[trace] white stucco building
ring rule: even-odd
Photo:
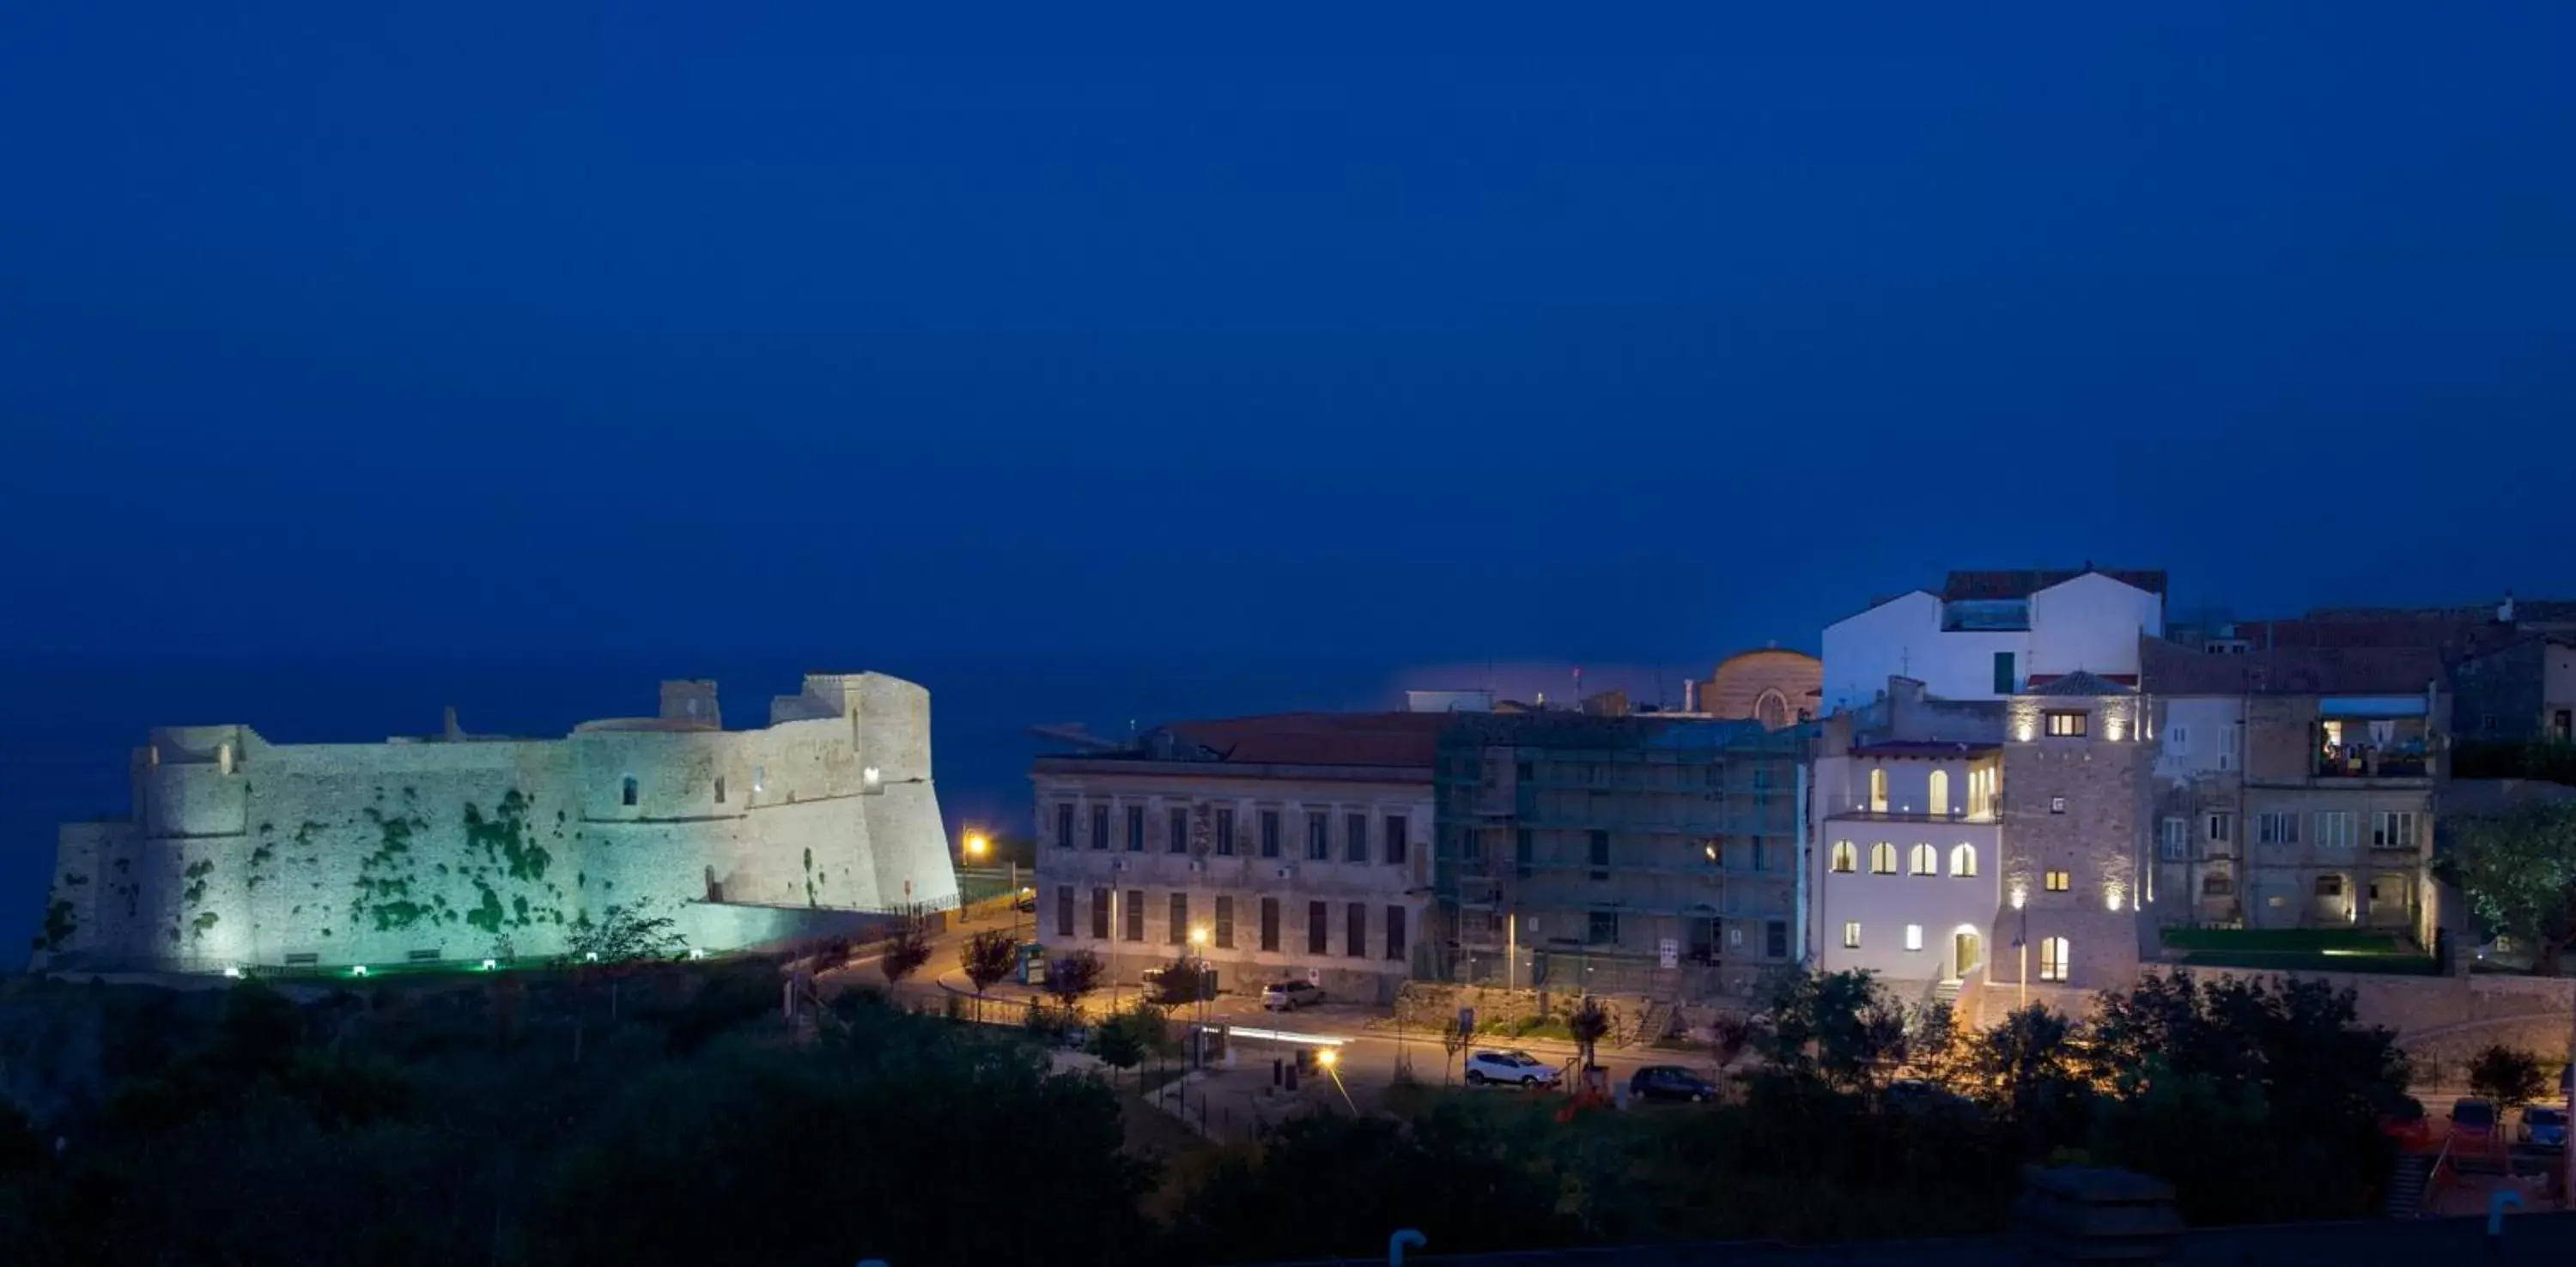
[[[2001,703],[1943,701],[1927,697],[1921,682],[1896,678],[1872,706],[1828,718],[1815,760],[1809,925],[1814,961],[1824,971],[1871,970],[1909,1001],[1927,993],[1946,995],[1984,966],[1990,952],[1985,933],[1999,901],[2001,738],[2004,712]]]
[[[2079,570],[1965,571],[1950,573],[1940,591],[1916,590],[1883,601],[1826,628],[1823,640],[1822,713],[1868,706],[1891,677],[1920,681],[1932,697],[1949,700],[1997,700],[2079,670],[2131,686],[2137,681],[2139,637],[2163,634],[2166,579],[2162,571],[2099,571],[2088,566]]]

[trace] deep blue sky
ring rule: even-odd
[[[1387,656],[1708,656],[1771,638],[1812,646],[1821,622],[1954,565],[2114,562],[2172,568],[2178,597],[2254,609],[2576,591],[2566,494],[2576,449],[2576,5],[1684,4],[1670,9],[998,5],[8,5],[0,37],[0,650],[759,648],[797,653],[1199,648]]]

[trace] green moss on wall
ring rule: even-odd
[[[476,886],[481,900],[476,908],[466,914],[465,923],[488,934],[497,935],[507,914],[496,892],[489,887],[478,882]]]
[[[191,939],[200,939],[219,922],[219,915],[211,910],[196,916],[192,923]]]
[[[487,817],[476,804],[465,805],[464,818],[468,849],[480,851],[487,859],[506,870],[511,879],[526,882],[541,881],[551,863],[551,853],[531,839],[527,828],[528,798],[515,788],[505,794],[492,816]]]

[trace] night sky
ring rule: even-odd
[[[1541,7],[506,5],[11,5],[0,23],[0,540],[9,596],[0,647],[125,651],[758,649],[1339,651],[1371,656],[1702,656],[1775,638],[1812,647],[1821,623],[1952,566],[2107,562],[2172,568],[2177,599],[2271,613],[2317,602],[2471,601],[2576,589],[2567,525],[2576,371],[2576,6],[2368,4],[1682,6],[1646,15]]]

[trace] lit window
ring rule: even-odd
[[[1871,856],[1871,873],[1876,874],[1891,875],[1896,873],[1896,851],[1892,843],[1883,841],[1873,844]]]
[[[1977,852],[1973,844],[1961,843],[1951,849],[1950,862],[1950,874],[1955,878],[1974,878],[1978,873]]]
[[[2071,876],[2066,870],[2052,870],[2044,873],[2044,888],[2050,892],[2065,892],[2071,889]]]
[[[1857,854],[1855,845],[1848,840],[1834,843],[1831,853],[1830,869],[1837,873],[1853,873],[1857,868]]]
[[[1910,952],[1920,952],[1923,947],[1923,930],[1920,924],[1907,924],[1904,933],[1904,949]]]
[[[1927,843],[1917,843],[1910,851],[1910,873],[1919,876],[1931,876],[1938,874],[1938,853],[1934,846]]]
[[[1872,769],[1869,773],[1869,811],[1873,813],[1886,813],[1888,797],[1888,783],[1886,771],[1882,769]]]
[[[2067,939],[2060,937],[2048,937],[2040,940],[2040,980],[2048,982],[2062,982],[2068,979],[2070,949]]]
[[[1861,945],[1861,925],[1856,921],[1845,922],[1843,929],[1843,946],[1847,949],[1858,949]]]
[[[2045,715],[2045,733],[2051,737],[2085,737],[2089,732],[2089,714],[2084,712],[2050,712]]]
[[[1949,777],[1945,770],[1934,769],[1928,776],[1927,809],[1930,814],[1936,816],[1947,816],[1949,812]]]

